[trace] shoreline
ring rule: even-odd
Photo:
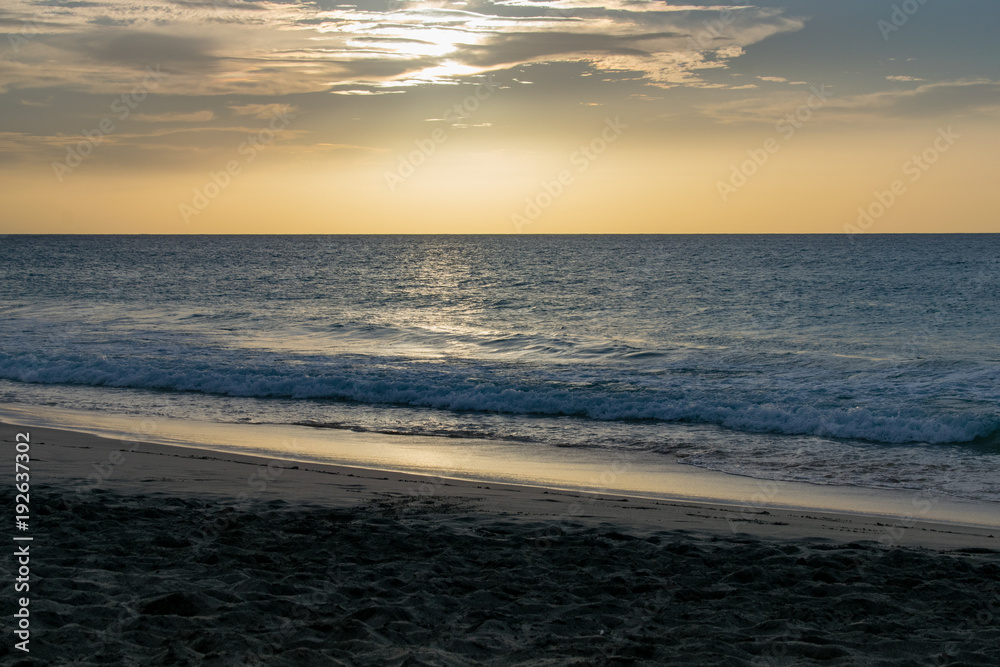
[[[161,417],[151,418],[20,404],[0,406],[0,421],[89,433],[114,439],[294,461],[309,464],[337,465],[485,483],[537,487],[576,493],[608,493],[655,500],[720,503],[726,505],[835,512],[866,516],[1000,528],[1000,502],[962,497],[931,490],[770,479],[721,471],[686,463],[681,456],[642,450],[536,446],[506,441],[314,428],[295,424],[220,422]]]
[[[921,547],[942,550],[968,548],[1000,550],[1000,529],[996,525],[930,520],[917,515],[906,516],[810,507],[785,507],[764,501],[752,504],[727,502],[701,497],[645,497],[613,490],[597,491],[471,479],[377,468],[288,459],[137,440],[118,440],[79,431],[16,425],[0,421],[0,438],[11,443],[15,432],[30,431],[35,465],[32,474],[33,485],[38,482],[80,495],[92,491],[172,497],[251,502],[281,501],[305,506],[352,507],[384,497],[416,502],[428,499],[460,499],[469,514],[546,522],[558,527],[564,524],[614,524],[633,531],[684,530],[708,536],[784,540],[818,539],[841,543],[863,541],[886,547]]]

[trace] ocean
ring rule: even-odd
[[[765,480],[917,491],[1000,503],[1000,235],[665,236],[0,236],[0,403],[126,415],[504,441],[518,447],[639,451],[676,457],[683,464]]]

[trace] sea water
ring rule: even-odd
[[[762,479],[924,491],[962,498],[1000,502],[1000,235],[720,236],[0,236],[0,402],[117,414],[246,423],[293,424],[321,428],[501,441],[525,448],[573,447],[673,455],[686,464]]]

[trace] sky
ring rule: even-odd
[[[726,4],[641,0],[366,0],[358,3],[220,0],[4,0],[0,16],[0,233],[799,233],[1000,232],[995,184],[1000,149],[1000,4],[994,0],[771,0]]]

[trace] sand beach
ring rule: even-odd
[[[511,664],[870,665],[995,665],[1000,657],[1000,532],[996,528],[810,510],[748,508],[717,503],[644,499],[277,460],[146,443],[126,443],[82,433],[2,425],[4,449],[12,453],[17,433],[31,434],[31,630],[29,655],[6,643],[0,650],[9,664],[414,665]]]

